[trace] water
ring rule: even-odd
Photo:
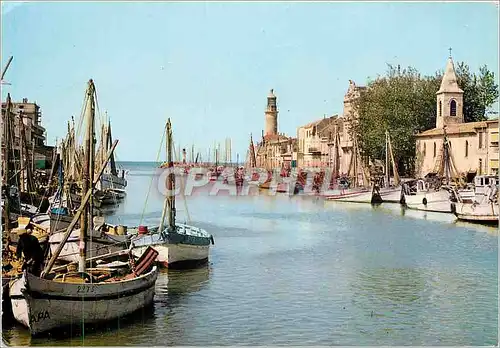
[[[215,236],[208,267],[190,271],[163,272],[158,279],[154,304],[142,313],[72,338],[30,338],[27,330],[17,325],[4,327],[3,336],[11,345],[201,345],[355,345],[497,345],[498,309],[498,235],[495,228],[456,223],[451,215],[404,211],[397,205],[372,207],[368,205],[325,202],[312,197],[262,196],[226,197],[197,197],[186,200],[192,224],[205,228]],[[128,164],[130,170],[127,200],[114,212],[109,221],[128,224],[153,223],[161,217],[162,197],[154,192],[155,183],[146,206],[145,199],[151,180],[152,164]],[[177,200],[178,218],[182,221],[188,219],[183,201]]]

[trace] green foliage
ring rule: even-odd
[[[358,121],[353,123],[351,131],[357,135],[362,154],[373,159],[385,159],[385,131],[389,130],[396,162],[402,175],[412,174],[414,169],[415,149],[415,134],[435,127],[436,119],[436,93],[439,89],[443,73],[437,73],[433,76],[421,76],[416,69],[411,67],[401,70],[400,66],[388,65],[388,70],[384,76],[380,76],[368,83],[368,87],[361,95],[355,103],[354,107],[357,111],[359,116]],[[481,67],[478,74],[471,74],[468,65],[459,62],[456,69],[459,86],[464,90],[464,117],[466,122],[485,120],[486,116],[486,111],[498,98],[498,87],[495,83],[494,74],[485,66]]]

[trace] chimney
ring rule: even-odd
[[[28,98],[23,98],[23,103],[28,103]]]

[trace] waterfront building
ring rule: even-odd
[[[357,115],[354,104],[361,94],[367,88],[364,86],[357,86],[354,81],[350,80],[348,90],[344,96],[343,111],[342,115],[336,115],[317,120],[298,128],[297,133],[298,151],[297,155],[299,167],[332,167],[335,160],[335,136],[338,135],[340,141],[339,156],[340,170],[343,174],[348,172],[353,150],[353,143],[350,130],[352,122],[356,121]]]
[[[30,164],[34,160],[33,169],[50,169],[53,147],[46,145],[46,131],[41,122],[41,115],[40,106],[34,102],[29,102],[27,98],[23,98],[22,102],[12,102],[12,106],[10,116],[12,131],[13,154],[14,158],[18,160],[23,152],[25,159],[29,159]],[[4,124],[7,111],[7,103],[2,101],[2,126]],[[1,126],[2,138],[2,149],[5,146],[4,141],[5,138],[4,133],[5,128]],[[25,141],[21,142],[23,131]]]
[[[290,167],[294,167],[296,162],[296,139],[288,136],[283,133],[278,133],[278,115],[279,111],[277,105],[277,98],[272,88],[267,98],[267,106],[265,112],[265,129],[262,135],[262,139],[256,146],[256,163],[257,167],[265,168],[269,169],[273,168]]]
[[[416,176],[421,177],[438,172],[438,168],[443,154],[443,148],[444,130],[446,132],[450,146],[452,160],[458,174],[469,176],[488,174],[497,175],[499,166],[498,119],[478,122],[464,122],[463,107],[463,91],[458,84],[452,56],[448,58],[445,72],[439,89],[436,93],[437,112],[436,127],[416,135]]]

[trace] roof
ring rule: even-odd
[[[332,116],[323,118],[309,123],[298,128],[309,128],[315,126],[316,126],[319,128],[323,128],[327,126],[332,122],[333,122],[339,118],[339,116],[338,115],[334,115]]]
[[[276,141],[280,140],[280,141],[292,139],[290,137],[280,134],[269,134],[264,136],[264,140],[267,142],[268,141]]]
[[[308,128],[318,125],[323,119],[315,121],[314,121],[307,124],[299,127],[300,128]]]
[[[452,57],[449,57],[446,67],[446,69],[441,82],[440,88],[436,94],[447,93],[463,93],[463,91],[458,84],[454,66]]]
[[[451,124],[446,126],[446,134],[460,134],[462,133],[467,134],[476,133],[476,129],[482,128],[486,128],[489,122],[479,121],[481,122],[469,122],[465,123]],[[439,135],[443,135],[443,128],[435,128],[423,132],[416,135],[416,137],[435,136]]]
[[[271,89],[268,95],[268,98],[276,98],[276,95],[274,93],[274,89]]]

